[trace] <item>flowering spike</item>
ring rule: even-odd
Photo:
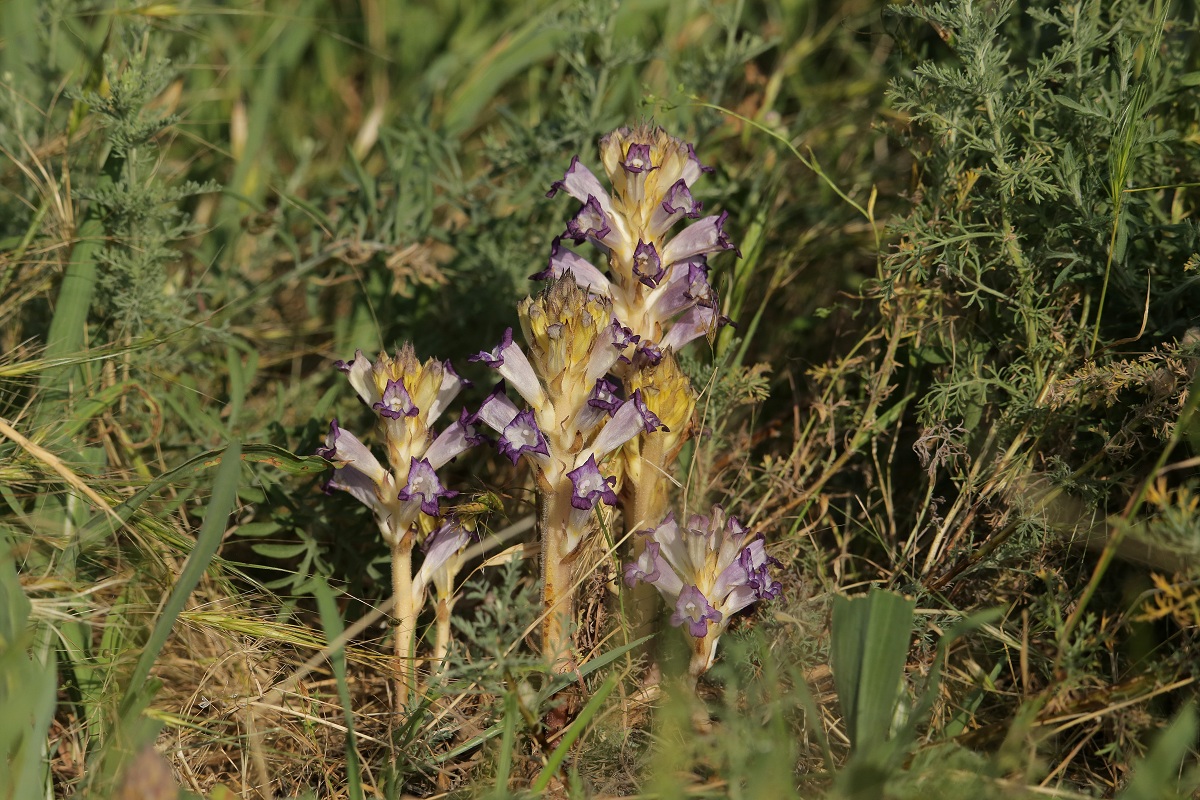
[[[626,580],[632,584],[643,581],[653,584],[675,608],[671,621],[675,626],[683,625],[693,639],[692,675],[697,676],[711,667],[718,639],[729,624],[730,616],[758,600],[774,599],[782,592],[782,586],[769,575],[768,567],[779,563],[766,554],[763,536],[752,534],[719,506],[713,506],[710,516],[694,515],[685,528],[677,524],[672,514],[668,514],[660,526],[645,533],[648,538],[642,555],[625,569]]]

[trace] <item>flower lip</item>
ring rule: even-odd
[[[480,431],[479,426],[481,419],[477,412],[472,412],[463,406],[459,418],[454,424],[460,426],[465,440],[469,446],[475,446],[491,442],[490,437]]]
[[[666,270],[655,246],[640,240],[634,252],[632,271],[639,281],[651,289],[657,287]]]
[[[614,342],[614,346],[621,350],[623,350],[631,345],[636,345],[642,338],[633,332],[631,328],[625,326],[614,317],[611,326]]]
[[[615,506],[619,500],[612,488],[617,478],[611,476],[607,478],[601,474],[593,453],[583,465],[567,473],[572,485],[571,503],[574,508],[587,511],[594,509],[599,502]]]
[[[482,351],[473,356],[469,357],[469,362],[481,362],[490,367],[495,368],[504,364],[504,358],[503,353],[506,348],[512,345],[513,341],[513,329],[510,327],[506,329],[501,341],[497,346],[490,351]]]
[[[564,236],[571,239],[578,244],[590,238],[602,244],[602,240],[610,234],[612,229],[607,216],[598,200],[593,196],[589,195],[587,201],[577,214],[568,222]]]
[[[643,429],[645,433],[651,433],[657,430],[661,430],[665,432],[669,432],[669,428],[663,424],[659,418],[649,409],[644,401],[641,389],[637,389],[633,395],[632,400],[642,419]]]
[[[660,551],[660,545],[653,541],[648,541],[641,555],[633,562],[626,565],[624,569],[624,579],[627,585],[631,588],[635,586],[637,582],[642,581],[652,584],[660,579],[661,573],[659,565]]]
[[[699,218],[703,203],[695,200],[686,181],[681,178],[669,188],[661,204],[663,210],[670,216],[680,213],[691,219]]]
[[[628,148],[626,158],[621,164],[625,171],[636,174],[651,171],[658,168],[651,162],[651,148],[649,144],[631,143]]]
[[[588,406],[606,411],[609,416],[613,415],[622,402],[620,398],[616,395],[617,385],[606,379],[602,378],[597,381],[587,402]]]
[[[440,512],[438,501],[441,497],[450,498],[457,496],[457,492],[445,489],[428,459],[413,459],[411,462],[408,479],[405,487],[398,492],[398,499],[407,502],[419,500],[421,511],[430,516],[439,516]]]
[[[720,623],[723,618],[721,612],[713,607],[700,589],[694,585],[685,585],[679,594],[674,612],[670,619],[672,625],[677,627],[687,622],[687,633],[696,638],[703,638],[707,633],[709,621]]]
[[[522,454],[528,453],[549,456],[547,440],[538,427],[532,411],[528,409],[518,413],[504,429],[497,443],[500,452],[516,464]]]
[[[316,449],[315,455],[328,461],[333,461],[337,453],[336,443],[341,431],[338,420],[336,417],[331,420],[329,431],[326,437],[324,444]]]

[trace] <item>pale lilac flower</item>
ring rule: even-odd
[[[572,483],[571,505],[577,510],[590,511],[601,501],[612,506],[617,505],[617,497],[612,487],[617,478],[603,476],[599,469],[594,455],[589,455],[588,460],[582,465],[566,474]]]
[[[752,534],[719,506],[714,506],[710,516],[694,515],[685,526],[678,523],[672,513],[656,528],[641,533],[648,539],[640,556],[625,567],[624,577],[629,586],[644,582],[654,585],[673,609],[671,624],[683,627],[691,638],[693,650],[692,674],[698,676],[711,667],[719,638],[729,625],[730,617],[758,600],[769,600],[778,596],[782,587],[769,573],[769,566],[779,566],[779,562],[766,553],[762,534]]]
[[[368,360],[360,350],[350,362],[337,362],[335,366],[344,373],[364,404],[374,410],[390,469],[382,464],[365,444],[334,422],[319,455],[333,462],[336,469],[325,488],[345,491],[373,509],[385,539],[393,544],[415,530],[419,516],[440,517],[439,499],[455,495],[444,488],[435,471],[483,438],[474,426],[474,418],[466,412],[438,435],[432,426],[452,400],[468,383],[455,372],[450,362],[430,359],[422,364],[408,344],[391,356],[382,353],[374,363]]]

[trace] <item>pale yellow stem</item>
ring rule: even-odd
[[[393,615],[395,624],[394,639],[394,648],[396,663],[396,677],[397,713],[401,716],[418,688],[415,673],[414,642],[417,610],[413,593],[412,552],[415,531],[410,531],[392,545],[392,582],[394,606]]]

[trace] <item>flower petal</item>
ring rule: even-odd
[[[533,407],[540,408],[548,402],[547,398],[535,371],[522,350],[513,342],[513,330],[510,326],[505,332],[499,345],[491,351],[483,351],[470,358],[471,361],[480,361],[495,369],[510,382],[519,394]]]
[[[662,257],[664,261],[670,264],[704,254],[732,249],[736,249],[729,239],[723,228],[729,212],[724,211],[718,216],[705,217],[682,231],[664,246]]]
[[[502,433],[518,414],[518,409],[505,393],[505,381],[499,381],[473,417],[473,421],[482,421],[498,433]]]
[[[411,461],[407,483],[398,493],[398,499],[407,502],[419,502],[421,511],[429,516],[440,516],[440,511],[438,502],[440,498],[451,498],[459,494],[444,488],[433,467],[427,459],[415,459]]]
[[[580,202],[587,203],[590,198],[603,198],[603,205],[608,206],[608,195],[600,181],[586,166],[582,165],[577,154],[572,160],[562,180],[554,182],[546,196],[551,199],[562,189]]]
[[[612,506],[617,505],[617,497],[612,487],[616,480],[616,477],[606,477],[600,472],[594,454],[582,465],[567,473],[572,485],[571,505],[576,509],[590,511],[601,501]]]
[[[380,401],[373,404],[372,408],[382,416],[392,420],[404,417],[414,417],[420,412],[402,381],[389,379]]]
[[[471,382],[461,377],[454,369],[451,361],[447,360],[442,363],[443,370],[441,384],[436,398],[431,405],[426,414],[426,421],[430,426],[437,420],[462,389],[472,386]]]
[[[348,381],[365,404],[372,408],[381,398],[373,376],[373,366],[360,349],[355,351],[355,357],[351,362],[337,361],[334,366],[347,375]]]
[[[446,428],[435,440],[426,452],[425,457],[435,470],[466,450],[473,446],[489,441],[487,437],[478,431],[477,418],[464,408],[461,413],[459,419]]]
[[[545,457],[549,456],[547,441],[538,427],[531,410],[526,410],[517,414],[509,424],[505,427],[497,444],[500,452],[516,464],[522,454],[530,453],[532,457],[538,455]]]
[[[709,621],[719,623],[723,618],[722,613],[713,607],[700,589],[694,585],[685,585],[680,592],[676,602],[675,610],[670,619],[672,625],[677,627],[687,622],[687,633],[696,638],[702,638],[706,635]]]
[[[631,398],[627,399],[606,423],[591,447],[591,454],[601,459],[643,431],[648,433],[663,427],[661,421],[647,408],[641,395],[641,391],[637,390]]]
[[[611,297],[612,289],[611,283],[597,267],[587,260],[562,244],[562,236],[554,238],[547,268],[529,277],[533,280],[548,280],[560,278],[569,272],[583,289]]]

